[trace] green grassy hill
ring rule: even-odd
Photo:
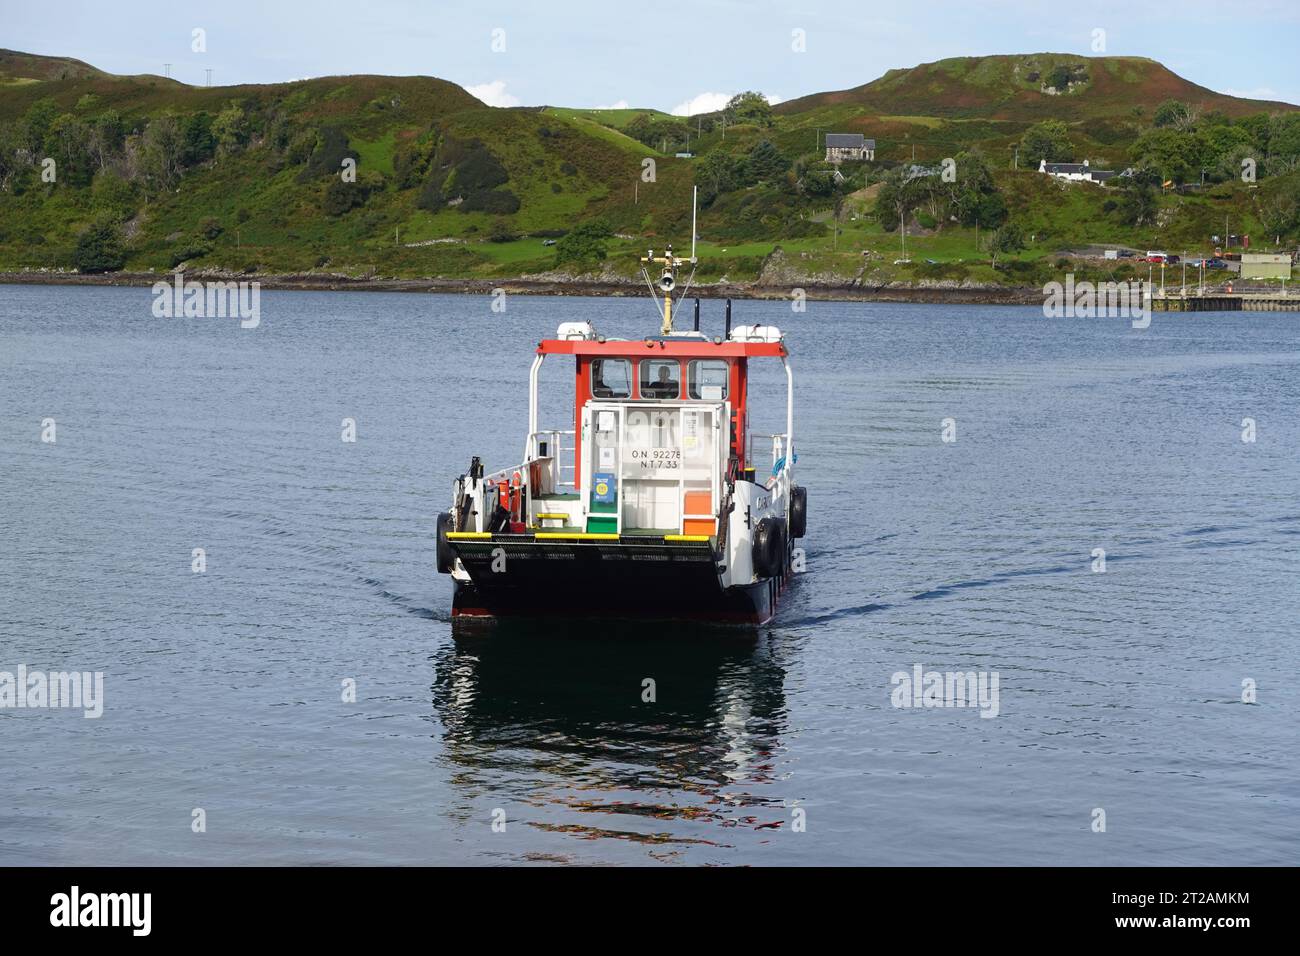
[[[689,244],[691,187],[701,187],[701,277],[754,280],[779,257],[787,270],[830,281],[1024,281],[1031,271],[1051,268],[1063,250],[1100,243],[1201,248],[1226,215],[1233,229],[1291,241],[1300,229],[1300,125],[1285,119],[1296,107],[1226,97],[1188,83],[1152,60],[1048,54],[954,59],[889,73],[859,88],[686,120],[651,109],[489,108],[457,85],[431,77],[337,76],[280,84],[202,88],[155,76],[113,76],[76,60],[0,51],[0,269],[168,270],[179,266],[256,273],[330,272],[356,276],[496,278],[553,270],[633,274],[636,255],[648,245]],[[1030,171],[1027,142],[1044,121],[1060,121],[1052,147],[1099,166],[1149,165],[1158,184],[1136,199],[1113,187],[1062,184]],[[818,152],[825,131],[861,132],[877,141],[876,162],[844,164],[839,180]],[[905,165],[937,166],[945,157],[962,157],[963,171],[983,171],[979,188],[899,185]],[[996,270],[987,262],[989,229],[1010,221],[1025,237]],[[879,199],[909,189],[906,211],[909,262],[901,263],[901,225]],[[1190,195],[1157,188],[1161,178],[1190,182],[1210,163],[1209,187]],[[1261,157],[1259,183],[1239,182],[1234,165],[1245,151]],[[563,238],[580,223],[601,224],[588,236]],[[1184,112],[1159,117],[1170,100],[1186,104]],[[969,214],[972,199],[993,210]],[[355,163],[355,183],[340,174]],[[1022,170],[1011,169],[1018,148]]]

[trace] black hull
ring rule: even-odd
[[[686,620],[752,625],[767,623],[775,613],[787,575],[780,575],[745,586],[721,588],[713,553],[708,547],[582,543],[509,542],[499,538],[467,545],[457,542],[459,556],[472,582],[456,581],[451,615],[457,618],[606,618],[644,620]]]

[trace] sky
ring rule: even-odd
[[[892,69],[954,56],[1044,52],[1147,56],[1186,78],[1215,91],[1300,104],[1300,0],[1179,0],[1175,3],[1097,0],[1082,4],[997,0],[984,2],[843,0],[640,2],[573,0],[457,3],[409,0],[226,0],[216,3],[175,0],[0,0],[0,47],[41,54],[70,56],[118,74],[164,73],[200,85],[211,68],[213,85],[274,82],[348,73],[437,76],[458,83],[489,104],[656,108],[685,115],[717,108],[732,93],[753,88],[775,101],[861,85]],[[196,30],[202,31],[204,50],[194,51]]]

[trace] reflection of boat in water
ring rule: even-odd
[[[700,331],[697,299],[694,330],[674,330],[672,294],[679,266],[697,261],[674,256],[670,247],[663,256],[648,255],[642,263],[663,266],[658,288],[664,293],[661,334],[636,340],[608,339],[587,322],[562,322],[554,338],[539,342],[530,375],[528,429],[522,463],[486,474],[478,457],[454,483],[451,510],[439,515],[437,529],[438,570],[453,577],[453,616],[503,617],[588,616],[762,623],[771,618],[792,566],[793,540],[804,536],[807,494],[794,481],[793,380],[783,333],[772,325],[731,327],[729,302],[725,335],[712,338]],[[779,359],[786,368],[786,432],[771,436],[771,459],[760,463],[749,442],[749,362],[761,358]],[[574,378],[573,422],[558,429],[542,429],[538,422],[540,369],[553,356]],[[465,396],[471,413],[477,396]]]
[[[621,625],[616,638],[547,624],[502,622],[488,630],[456,628],[456,639],[439,654],[433,698],[452,758],[469,772],[508,780],[525,790],[564,784],[599,790],[687,790],[711,796],[727,784],[759,783],[768,778],[785,721],[784,671],[774,637],[729,631],[706,634]]]

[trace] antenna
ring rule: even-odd
[[[691,261],[694,262],[696,258],[696,236],[697,232],[696,227],[698,196],[698,185],[693,187],[692,227]]]
[[[679,267],[686,263],[696,266],[695,245],[696,207],[698,188],[696,186],[693,196],[692,225],[692,254],[688,260],[674,255],[670,244],[662,256],[656,257],[652,249],[647,251],[647,255],[641,258],[642,270],[652,294],[657,295],[656,289],[663,294],[661,335],[666,336],[673,334],[672,315],[672,292],[676,286],[676,274]],[[648,269],[652,265],[662,265],[661,274],[657,283],[651,281]],[[693,267],[691,275],[692,280],[695,272]],[[691,286],[689,279],[687,289]],[[686,295],[684,289],[681,295]]]

